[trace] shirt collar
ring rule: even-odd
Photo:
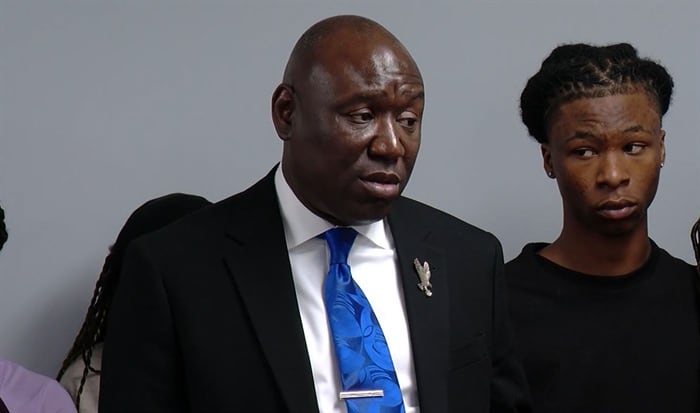
[[[289,186],[282,172],[282,167],[280,163],[275,173],[274,181],[282,217],[288,251],[334,227],[330,222],[316,215],[304,206]],[[351,226],[358,232],[380,248],[389,249],[393,247],[387,220],[386,218],[369,224]]]

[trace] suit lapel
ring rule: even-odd
[[[274,169],[265,178],[242,194],[235,211],[231,211],[231,223],[226,230],[231,240],[226,249],[225,262],[247,310],[250,319],[283,397],[292,413],[305,413],[318,411],[312,375],[288,257],[282,221],[274,188]]]
[[[389,216],[389,222],[396,247],[412,346],[412,352],[416,375],[420,407],[421,411],[439,413],[448,412],[447,400],[448,396],[447,388],[449,343],[449,309],[446,260],[442,249],[429,241],[430,231],[410,219],[402,199],[396,201]],[[417,286],[419,279],[413,262],[416,257],[421,263],[428,261],[431,270],[432,296],[428,298]]]

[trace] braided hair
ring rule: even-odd
[[[94,291],[86,316],[71,348],[68,352],[57,375],[59,381],[71,364],[80,358],[84,364],[83,373],[76,397],[76,405],[79,411],[81,394],[89,373],[101,374],[91,363],[93,350],[96,344],[103,343],[107,329],[107,319],[114,294],[117,287],[127,246],[134,239],[147,233],[152,232],[198,209],[210,204],[205,198],[193,195],[178,193],[174,193],[150,200],[139,207],[130,215],[110,249],[96,284]]]
[[[670,75],[664,67],[653,61],[639,57],[635,48],[629,44],[622,43],[605,46],[594,46],[580,43],[562,45],[554,49],[543,62],[539,71],[529,79],[521,95],[520,104],[522,121],[527,126],[529,134],[542,144],[548,143],[548,138],[546,133],[548,117],[559,105],[581,98],[591,98],[642,91],[646,91],[656,104],[661,118],[667,111],[670,104],[674,84]]]

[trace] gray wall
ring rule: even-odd
[[[146,199],[172,191],[194,192],[216,201],[247,186],[261,176],[279,159],[281,146],[270,121],[269,100],[293,43],[301,32],[318,19],[338,13],[356,13],[377,19],[401,38],[421,67],[428,92],[421,155],[407,193],[495,233],[503,241],[506,258],[512,258],[527,240],[551,241],[560,231],[560,201],[554,182],[544,176],[538,146],[528,138],[518,116],[518,96],[525,82],[552,48],[563,41],[632,42],[643,54],[662,61],[674,75],[677,86],[674,102],[665,120],[668,153],[659,193],[650,213],[651,236],[673,254],[691,261],[689,227],[700,212],[700,24],[700,3],[696,0],[486,1],[436,2],[395,0],[364,2],[328,1],[154,1],[0,0],[0,202],[6,209],[10,238],[0,257],[0,357],[12,359],[43,373],[53,375],[80,325],[106,252],[129,213]]]

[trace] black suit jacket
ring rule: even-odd
[[[274,171],[247,190],[197,212],[168,227],[134,241],[127,254],[119,286],[112,305],[104,351],[100,403],[100,413],[149,412],[284,412],[303,413],[318,412],[311,369],[298,309],[280,212],[274,186]],[[496,238],[447,214],[403,197],[394,203],[388,219],[398,253],[421,411],[425,413],[526,411],[525,379],[511,349],[504,297],[502,252]],[[427,297],[417,287],[418,279],[413,264],[414,258],[431,263],[433,297]]]

